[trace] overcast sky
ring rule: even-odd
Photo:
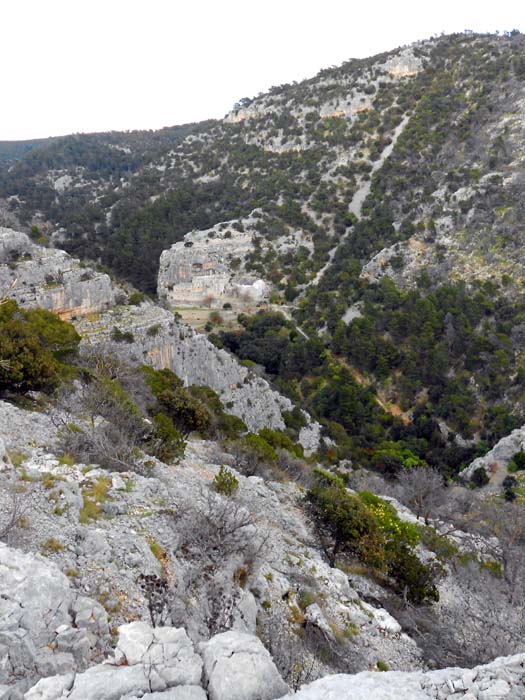
[[[525,30],[525,0],[441,0],[434,2],[407,0],[192,0],[0,0],[0,68],[2,79],[2,102],[0,108],[0,140],[22,139],[81,132],[151,128],[222,117],[240,97],[256,95],[274,85],[310,77],[321,69],[354,57],[364,57],[435,35],[468,29],[483,31]]]

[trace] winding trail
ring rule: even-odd
[[[362,205],[370,193],[372,177],[376,171],[380,169],[386,160],[391,154],[396,144],[398,139],[409,120],[409,116],[405,115],[402,120],[394,130],[391,143],[384,149],[378,159],[373,163],[369,178],[361,181],[350,202],[348,209],[357,219],[361,218]],[[337,251],[351,233],[353,227],[349,227],[335,246],[328,252],[328,260],[322,268],[317,273],[308,286],[317,286],[321,278],[331,264]]]

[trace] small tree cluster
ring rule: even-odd
[[[440,598],[434,581],[439,574],[437,565],[425,564],[416,556],[415,547],[419,541],[418,531],[412,526],[401,521],[392,505],[367,491],[359,495],[348,492],[341,478],[317,468],[315,472],[315,481],[306,498],[310,511],[326,549],[330,565],[334,566],[338,556],[352,556],[370,567],[408,601],[417,604],[429,603]]]
[[[64,361],[76,351],[80,338],[73,326],[63,321],[56,315],[42,309],[22,310],[14,301],[10,300],[0,304],[0,395],[12,392],[21,393],[33,390],[50,392],[58,387],[67,370]]]

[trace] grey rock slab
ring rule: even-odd
[[[193,645],[184,629],[167,627],[154,629],[144,622],[137,621],[119,627],[119,640],[115,654],[116,663],[142,664],[153,668],[167,687],[179,685],[195,685],[199,683],[202,675],[202,660],[194,651]]]
[[[66,692],[72,687],[75,676],[74,672],[65,675],[48,677],[40,680],[37,684],[24,694],[24,700],[55,700],[58,698],[64,697]]]
[[[481,691],[478,696],[479,700],[501,700],[509,695],[511,691],[511,686],[505,680],[501,679],[496,679],[493,684],[486,689]]]
[[[520,699],[525,697],[525,654],[519,654],[514,656],[498,658],[489,664],[469,670],[454,668],[447,668],[429,672],[364,672],[353,675],[344,674],[327,676],[316,681],[303,688],[299,692],[286,695],[278,700],[400,700],[428,700],[432,699],[447,700],[501,700],[505,698]],[[514,681],[508,681],[495,677],[500,670],[509,670],[509,678],[515,677]],[[512,675],[512,669],[518,669],[518,674]]]
[[[237,604],[234,613],[234,617],[232,629],[254,635],[256,633],[257,611],[257,605],[253,595],[250,591],[243,590],[240,599]]]
[[[108,666],[99,665],[88,669],[85,673],[77,674],[71,691],[67,700],[120,700],[121,696],[134,692],[147,692],[151,689],[150,682],[151,670],[141,665],[115,668]],[[158,687],[159,690],[164,689],[166,685]]]
[[[70,588],[68,579],[56,566],[39,555],[26,554],[0,543],[0,629],[13,631],[19,628],[27,630],[36,645],[46,644],[49,640],[53,630],[62,624],[69,624],[68,602],[74,595]]]
[[[148,693],[139,698],[135,696],[121,700],[208,700],[208,697],[205,691],[199,686],[180,686],[158,693]]]
[[[268,652],[257,637],[232,631],[214,636],[211,640],[198,646],[204,661],[204,681],[210,700],[272,700],[279,697],[288,690]]]
[[[48,450],[57,441],[57,429],[48,414],[21,409],[5,401],[0,401],[0,435],[3,439],[5,448],[9,450],[19,450],[30,454],[35,445],[44,447]]]
[[[388,672],[384,673],[363,672],[355,675],[331,675],[314,682],[297,693],[284,696],[281,700],[324,700],[401,700],[428,700],[433,696],[428,694],[422,689],[420,680],[422,675],[417,673],[412,674]]]

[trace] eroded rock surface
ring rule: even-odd
[[[0,542],[0,682],[6,683],[85,668],[89,663],[100,657],[107,644],[109,633],[106,613],[100,604],[81,595],[71,588],[69,581],[56,565],[41,556],[22,552]]]
[[[204,681],[210,700],[272,700],[287,691],[287,687],[280,676],[270,655],[257,637],[231,631],[215,636],[208,642],[201,644],[200,649],[204,663]]]
[[[43,247],[34,243],[23,233],[0,227],[0,290],[16,300],[20,305],[28,307],[40,307],[55,312],[64,319],[68,320],[106,309],[115,304],[115,289],[108,275],[82,266],[78,260],[68,255],[65,251]]]
[[[377,673],[365,672],[352,675],[332,675],[318,680],[296,693],[287,695],[279,700],[398,700],[402,698],[406,700],[485,700],[520,700],[525,698],[525,653],[512,656],[499,658],[489,664],[470,669],[450,668],[425,673],[417,672],[412,673],[394,672]]]

